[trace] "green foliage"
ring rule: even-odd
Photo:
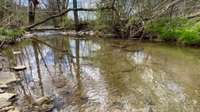
[[[62,17],[62,21],[60,23],[59,21],[59,26],[72,29],[74,28],[73,22],[74,21],[66,17]]]
[[[146,31],[155,33],[159,34],[159,35],[162,40],[169,41],[176,41],[180,43],[192,45],[200,44],[200,34],[199,36],[200,30],[200,23],[190,20],[182,18],[163,18],[165,19],[160,19],[147,24],[145,27]]]
[[[187,44],[193,45],[200,44],[200,37],[199,32],[193,29],[185,29],[178,31],[179,33],[178,37],[179,35],[178,41],[182,43]]]
[[[7,28],[2,27],[1,29],[0,27],[0,40],[9,39],[15,38],[19,36],[21,36],[26,32],[22,29],[16,29],[12,30]]]

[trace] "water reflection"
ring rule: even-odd
[[[113,47],[114,40],[103,40],[72,38],[54,35],[53,37],[37,38],[31,40],[27,40],[3,52],[9,57],[9,66],[23,65],[27,66],[27,70],[19,73],[19,77],[24,81],[16,88],[20,97],[18,102],[22,111],[26,110],[26,105],[34,100],[43,96],[50,96],[54,102],[54,108],[53,112],[125,112],[185,112],[196,112],[200,111],[200,89],[198,80],[200,71],[198,68],[200,65],[198,56],[197,54],[198,50],[189,49],[189,51],[163,46],[158,46],[150,44],[140,45],[144,49],[136,50],[125,50],[120,47]],[[119,45],[127,47],[127,49],[135,49],[135,46],[130,42],[119,41]],[[15,56],[12,51],[21,51],[21,54]]]

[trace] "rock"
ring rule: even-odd
[[[112,112],[122,112],[122,110],[118,109],[112,109]]]
[[[15,108],[9,110],[8,112],[20,112],[19,109],[15,107]]]
[[[0,61],[3,62],[7,62],[7,59],[4,57],[0,56]]]
[[[0,94],[0,109],[10,106],[11,106],[12,102],[10,100],[14,99],[15,97],[16,99],[16,94],[10,93],[4,93]]]
[[[81,100],[87,102],[89,99],[89,97],[80,97]]]
[[[1,65],[0,63],[0,71],[2,71],[3,67],[2,63]]]
[[[54,84],[57,88],[63,88],[65,85],[66,87],[67,81],[65,78],[66,77],[61,76],[57,78],[58,79],[53,80]]]
[[[0,98],[5,98],[9,100],[10,102],[10,100],[15,98],[17,95],[13,93],[2,93],[1,95],[0,93]]]
[[[8,85],[2,84],[1,86],[0,84],[0,89],[7,89],[8,87]]]
[[[63,95],[70,95],[70,92],[65,90],[63,91],[61,91],[60,94]]]
[[[8,101],[6,101],[8,100],[4,98],[0,98],[0,107],[1,111],[4,107],[7,107],[11,105],[12,103]]]
[[[19,66],[14,67],[12,68],[16,71],[22,71],[26,69],[26,66],[21,65]]]
[[[1,89],[0,90],[0,94],[5,92],[5,90]]]
[[[48,104],[43,104],[42,106],[42,110],[45,111],[49,111],[53,109],[54,105],[52,104],[50,104],[46,105]]]
[[[29,33],[25,33],[24,37],[26,38],[30,38],[34,36],[34,34]]]
[[[40,98],[35,100],[34,104],[33,105],[33,109],[37,111],[38,110],[39,111],[43,111],[41,112],[45,111],[44,112],[52,110],[54,106],[52,100],[48,97],[42,97]]]
[[[90,31],[89,34],[90,36],[94,36],[95,34],[95,32],[94,31]]]
[[[0,72],[0,88],[7,88],[7,85],[11,83],[19,81],[16,79],[16,78],[14,73],[12,72]]]
[[[5,107],[1,109],[0,110],[2,112],[9,112],[9,111],[14,109],[16,107],[12,106],[7,106],[9,107]]]
[[[48,97],[42,97],[40,98],[35,100],[34,104],[32,105],[41,106],[44,104],[49,104],[53,101]]]
[[[15,55],[17,55],[21,54],[21,51],[13,51],[14,56]]]

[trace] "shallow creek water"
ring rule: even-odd
[[[27,39],[3,51],[3,55],[9,59],[9,66],[11,67],[17,65],[24,65],[28,68],[23,72],[19,72],[19,76],[22,80],[22,82],[14,88],[18,95],[18,99],[17,104],[22,111],[29,110],[25,108],[32,99],[36,99],[45,96],[50,96],[53,100],[54,109],[51,112],[200,112],[200,50],[198,49],[174,47],[168,45],[148,43],[138,43],[128,40],[121,40],[93,38],[85,38],[71,37],[59,35],[50,35],[48,36],[42,36],[36,39]],[[15,55],[14,56],[13,51],[21,51],[21,54]]]

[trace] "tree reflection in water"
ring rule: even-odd
[[[22,107],[33,100],[45,96],[49,96],[53,98],[55,109],[59,112],[65,111],[74,112],[88,112],[95,111],[93,112],[119,111],[123,112],[146,111],[194,111],[192,110],[199,111],[199,106],[200,102],[198,90],[199,89],[198,85],[200,84],[197,80],[200,72],[198,68],[197,68],[200,64],[196,55],[191,55],[185,50],[181,50],[168,47],[158,46],[144,45],[142,50],[135,50],[135,44],[122,41],[118,40],[119,46],[126,46],[124,47],[113,47],[114,40],[106,40],[101,39],[97,40],[91,40],[76,38],[70,38],[57,35],[46,38],[38,38],[25,41],[18,45],[4,51],[9,59],[9,66],[20,65],[24,65],[28,68],[23,72],[19,72],[19,77],[23,80],[17,89],[20,97],[18,103]],[[15,57],[12,50],[21,50],[21,54]]]

